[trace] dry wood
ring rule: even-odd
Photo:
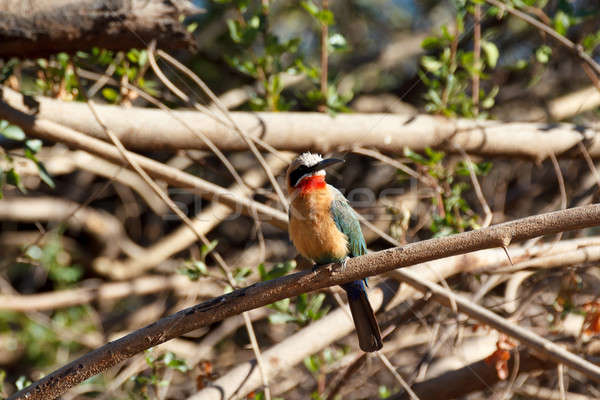
[[[11,57],[34,58],[62,52],[74,52],[96,47],[117,50],[128,50],[132,48],[144,48],[150,40],[156,39],[161,46],[167,48],[184,48],[192,46],[193,40],[179,20],[179,16],[201,11],[185,0],[166,1],[156,0],[1,0],[0,5],[0,13],[2,20],[0,27],[0,57]]]
[[[39,311],[56,309],[89,303],[93,301],[113,300],[133,296],[141,296],[162,291],[173,290],[181,297],[200,293],[204,298],[217,296],[224,291],[223,287],[209,280],[202,280],[198,282],[191,281],[188,277],[181,275],[166,276],[144,276],[125,282],[119,282],[99,284],[95,283],[85,284],[79,288],[59,290],[50,292],[25,295],[0,294],[0,310],[27,311]]]
[[[491,387],[500,381],[497,371],[493,363],[490,364],[483,359],[459,369],[447,372],[441,375],[413,385],[412,389],[421,400],[451,399],[463,396],[473,392],[483,390]],[[526,350],[521,350],[519,353],[519,372],[524,373],[549,369],[555,367],[554,363],[542,360],[536,357]],[[392,400],[407,400],[411,399],[410,395],[403,393],[390,397]],[[509,361],[509,370],[513,370],[515,357],[514,352]]]
[[[176,187],[187,188],[205,198],[225,204],[237,211],[251,216],[256,212],[261,219],[284,229],[287,225],[287,214],[252,200],[235,194],[219,186],[161,163],[134,153],[129,152],[134,160],[155,179],[161,179]],[[15,108],[4,102],[0,102],[0,116],[5,119],[23,128],[29,135],[43,139],[59,142],[71,147],[86,151],[121,165],[127,165],[115,147],[101,140],[93,138],[59,124],[37,117],[35,113],[35,106],[26,100],[28,104],[14,104]],[[3,87],[2,96],[15,91]],[[33,116],[27,112],[34,112]]]
[[[506,246],[511,242],[571,230],[600,225],[600,205],[589,205],[526,218],[474,231],[467,232],[447,237],[431,239],[350,259],[342,269],[338,263],[323,267],[315,271],[304,271],[246,287],[189,308],[155,322],[116,341],[111,342],[77,359],[10,397],[11,400],[22,399],[48,399],[55,398],[82,381],[142,351],[188,332],[224,319],[230,316],[310,291],[390,271],[394,269],[431,260],[487,248]],[[525,339],[537,349],[541,349],[549,358],[586,373],[592,379],[600,381],[600,368],[588,363],[530,332],[520,332],[518,328],[509,324],[512,333],[519,333],[521,342]],[[422,290],[432,291],[434,299],[443,302],[447,301],[445,290],[438,286],[424,281],[413,274],[402,272],[402,279]],[[478,310],[478,317],[483,317],[485,322],[493,326],[496,322],[487,310]],[[450,294],[461,311],[470,311],[469,305],[457,296]]]
[[[418,152],[428,147],[441,148],[454,153],[458,147],[469,153],[497,156],[526,157],[538,160],[544,159],[553,153],[558,157],[579,157],[577,145],[583,142],[592,158],[600,158],[600,141],[593,127],[577,126],[573,124],[560,124],[488,121],[461,119],[454,120],[428,115],[366,114],[340,114],[333,116],[320,113],[294,112],[261,113],[231,112],[231,117],[243,131],[280,150],[305,151],[309,149],[324,152],[341,149],[349,149],[349,145],[368,147],[387,152],[402,152],[406,146]],[[173,118],[159,110],[110,106],[96,106],[98,112],[108,126],[129,150],[146,150],[205,149],[205,143],[192,136],[185,127],[173,123]],[[98,125],[86,104],[73,102],[65,102],[42,97],[31,98],[27,96],[26,101],[35,104],[38,118],[50,120],[101,139],[106,138],[103,129]],[[173,115],[190,126],[198,126],[209,139],[219,143],[219,148],[224,151],[247,150],[247,144],[237,134],[204,113],[191,111],[172,111]],[[24,102],[22,94],[3,87],[3,101],[16,108]]]

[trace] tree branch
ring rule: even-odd
[[[187,1],[173,1],[151,0],[144,1],[126,0],[63,0],[57,5],[55,0],[0,0],[0,9],[3,22],[0,26],[0,57],[10,57],[15,56],[25,58],[41,57],[60,52],[73,52],[97,47],[115,50],[127,50],[131,48],[144,48],[150,40],[156,39],[160,46],[168,48],[187,48],[192,46],[194,40],[179,21],[179,16],[202,11]]]
[[[578,126],[573,124],[560,124],[488,121],[462,119],[452,120],[437,116],[384,114],[339,114],[334,117],[321,113],[295,112],[260,113],[232,112],[231,117],[243,131],[280,150],[304,151],[308,149],[325,152],[335,149],[348,149],[349,145],[367,147],[387,152],[401,152],[406,146],[418,152],[428,147],[441,148],[454,153],[458,147],[469,153],[497,156],[525,157],[541,160],[553,153],[558,157],[580,157],[577,145],[583,142],[592,158],[600,158],[600,141],[593,127]],[[160,110],[111,106],[97,106],[98,113],[107,121],[107,125],[129,150],[149,150],[204,149],[206,144],[191,135],[184,125],[173,123],[173,118]],[[82,103],[58,101],[43,97],[27,98],[27,102],[36,102],[37,117],[49,120],[101,139],[105,138],[104,131],[97,123],[86,105]],[[208,138],[218,143],[223,151],[247,150],[247,145],[237,134],[203,113],[191,111],[172,111],[173,115],[190,126],[199,126]],[[25,99],[22,95],[8,88],[3,88],[3,99],[7,104],[18,109]]]
[[[342,269],[339,264],[332,264],[313,271],[304,271],[246,287],[189,308],[167,317],[93,351],[70,363],[10,397],[11,400],[22,399],[44,399],[55,398],[82,381],[144,350],[190,331],[216,322],[233,315],[269,304],[276,301],[310,291],[344,283],[393,270],[397,268],[445,257],[493,247],[506,246],[511,242],[571,230],[600,225],[600,205],[590,205],[526,218],[478,230],[441,238],[427,240],[350,259]],[[592,365],[590,377],[600,381],[600,368]],[[553,358],[577,369],[567,358]],[[412,280],[412,275],[403,273],[405,281]],[[443,298],[437,292],[435,298]],[[546,345],[552,342],[544,341]]]
[[[260,218],[276,226],[283,228],[287,228],[287,215],[280,211],[250,199],[235,194],[226,189],[197,177],[138,154],[128,152],[135,161],[155,179],[161,179],[173,186],[185,188],[189,188],[205,198],[225,204],[237,211],[240,211],[251,216],[256,212]],[[25,103],[7,103],[0,100],[0,117],[22,127],[29,135],[43,139],[62,143],[68,146],[86,151],[121,165],[128,165],[114,146],[98,139],[93,138],[56,123],[40,118],[35,113],[36,106],[30,102],[31,98],[19,97]],[[17,93],[7,88],[2,88],[1,98],[6,100],[5,95]]]

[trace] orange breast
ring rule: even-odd
[[[330,213],[330,208],[332,196],[327,186],[317,190],[305,191],[297,191],[290,205],[291,209],[290,214],[289,232],[291,239],[299,253],[319,264],[342,260],[348,254],[347,237],[337,227]]]

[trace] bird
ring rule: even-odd
[[[294,245],[300,254],[315,263],[315,268],[327,264],[338,262],[345,264],[348,258],[366,254],[367,250],[356,211],[351,207],[348,201],[338,189],[326,183],[325,178],[326,174],[325,169],[336,164],[343,163],[343,159],[331,158],[324,159],[320,154],[305,152],[294,159],[288,168],[286,177],[289,200],[289,235]],[[366,280],[358,280],[341,285],[346,292],[360,347],[365,352],[374,352],[382,348],[381,333],[366,292]]]

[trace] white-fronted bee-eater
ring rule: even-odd
[[[316,267],[335,262],[343,262],[348,258],[366,254],[366,245],[357,215],[341,192],[325,182],[325,168],[344,161],[340,159],[323,159],[320,155],[307,152],[297,157],[288,168],[287,175],[288,192],[290,197],[289,232],[292,241],[300,254],[314,262]],[[358,280],[341,286],[346,291],[351,312],[357,332],[360,348],[366,352],[373,352],[381,349],[382,343],[380,331],[365,290],[366,281]]]

